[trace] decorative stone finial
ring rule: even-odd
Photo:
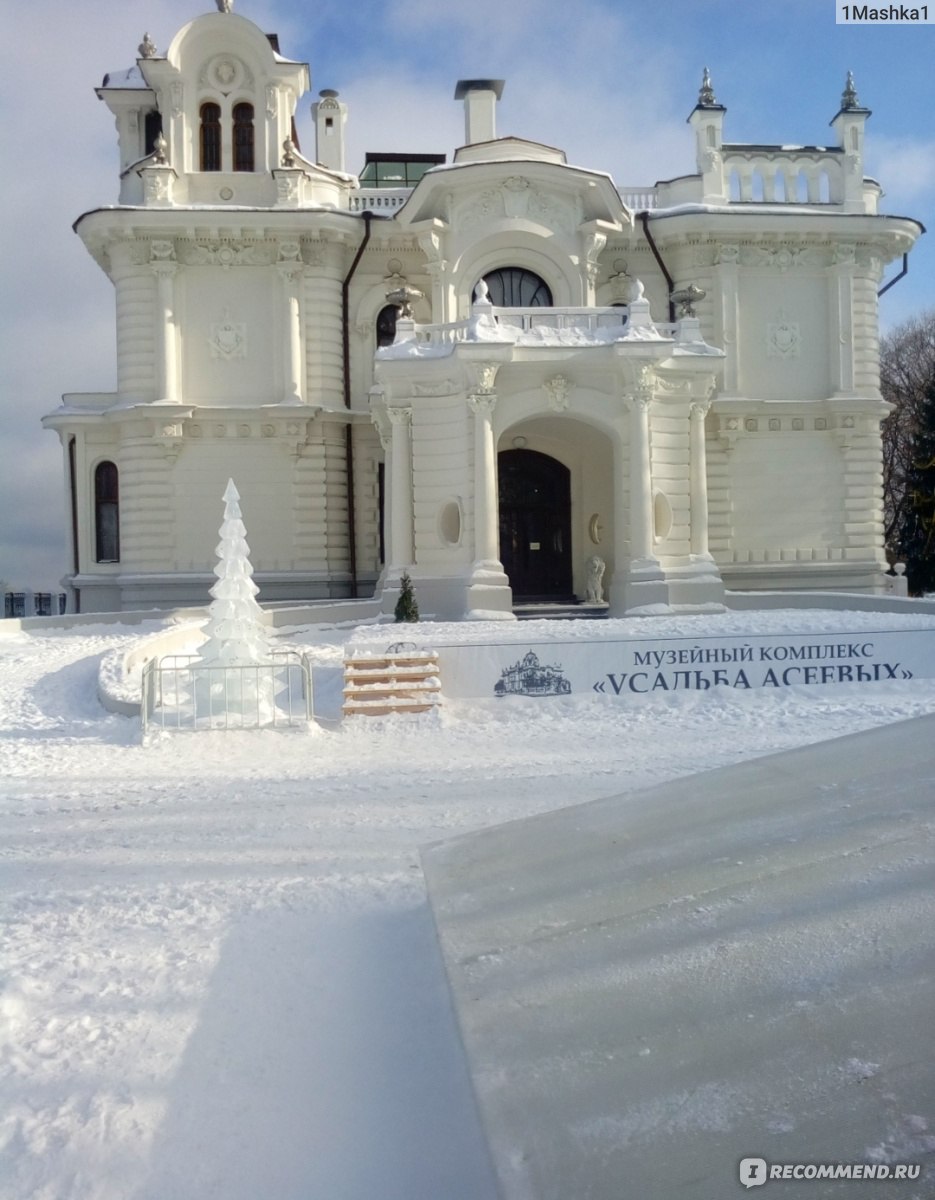
[[[852,70],[847,72],[846,84],[841,99],[841,107],[842,111],[847,111],[859,109],[860,105],[859,99],[856,90]]]
[[[218,11],[225,13],[231,13],[233,9],[233,0],[216,0]]]
[[[295,157],[296,147],[291,137],[287,137],[282,144],[283,151],[282,158],[282,166],[286,168],[291,168],[295,166]]]
[[[703,107],[716,106],[718,103],[715,96],[709,70],[706,66],[703,70],[703,76],[698,99],[698,105]]]
[[[480,278],[474,290],[473,299],[473,304],[489,304],[489,289],[484,278]]]
[[[680,317],[695,317],[694,305],[706,297],[706,291],[691,283],[685,288],[671,292],[669,298],[680,307]]]
[[[154,161],[156,165],[167,165],[167,142],[161,131],[156,137],[154,141]]]
[[[148,32],[143,34],[143,39],[138,48],[139,54],[141,58],[148,59],[153,58],[157,52],[157,48],[150,36]]]

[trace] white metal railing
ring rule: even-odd
[[[307,656],[293,651],[274,652],[270,662],[243,666],[206,664],[196,655],[171,655],[145,662],[142,675],[141,718],[144,733],[154,728],[188,731],[212,729],[242,729],[295,727],[307,723],[313,716],[311,669]]]
[[[361,188],[349,196],[349,208],[351,212],[374,211],[392,212],[401,208],[411,194],[412,188]]]

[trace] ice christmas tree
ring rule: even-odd
[[[269,662],[270,652],[259,606],[255,598],[259,590],[253,580],[245,527],[242,520],[237,489],[230,479],[223,496],[225,504],[223,520],[219,531],[220,541],[215,551],[218,558],[214,571],[217,581],[210,590],[212,598],[206,630],[207,639],[199,650],[202,666],[230,668],[227,672],[195,670],[195,695],[196,715],[212,717],[234,713],[244,716],[255,714],[260,722],[273,714],[273,679],[257,671],[239,670]]]

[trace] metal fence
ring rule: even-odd
[[[311,669],[307,656],[293,651],[275,652],[269,662],[245,666],[206,664],[196,655],[174,655],[147,661],[142,672],[141,718],[144,732],[154,728],[184,731],[297,727],[307,723],[313,716]]]

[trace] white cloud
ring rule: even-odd
[[[868,173],[884,182],[887,201],[886,210],[913,210],[922,203],[930,210],[935,202],[935,139],[901,138],[878,136],[868,140]]]

